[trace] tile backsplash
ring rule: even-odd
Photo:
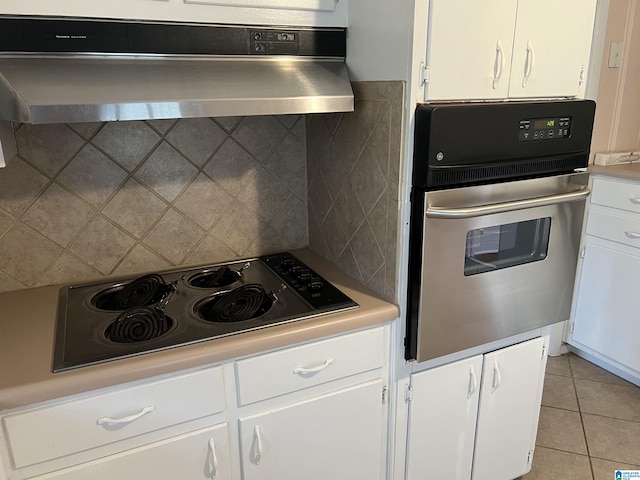
[[[19,154],[0,173],[0,292],[42,285],[78,282],[103,276],[130,274],[180,265],[222,261],[308,245],[305,134],[304,117],[283,116],[237,117],[57,125],[19,125],[16,132]]]
[[[308,246],[390,301],[396,301],[400,175],[404,92],[404,82],[354,82],[355,112],[336,114],[235,117],[55,125],[18,125],[16,132],[19,154],[0,173],[0,292],[51,284],[75,283],[106,276],[120,276],[190,264],[205,264]]]
[[[354,113],[308,116],[306,126],[308,167],[309,233],[310,247],[338,265],[345,271],[390,301],[397,301],[398,273],[397,264],[399,238],[398,233],[402,154],[404,82],[354,82],[355,108]]]

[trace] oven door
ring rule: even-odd
[[[546,178],[429,192],[413,192],[414,208],[412,226],[407,358],[423,361],[494,341],[568,319],[569,315],[586,197],[589,193],[588,174],[580,173]]]

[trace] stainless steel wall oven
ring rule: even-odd
[[[596,103],[586,100],[455,104],[424,104],[416,109],[414,162],[412,179],[407,334],[405,341],[407,359],[428,360],[565,320],[569,315],[585,202],[588,195],[588,174],[575,170],[587,166]]]

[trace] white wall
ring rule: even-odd
[[[386,80],[408,80],[410,52],[413,25],[413,0],[390,1],[386,0],[348,0],[348,20],[347,63],[351,79],[357,81]]]

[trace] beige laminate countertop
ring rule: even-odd
[[[37,288],[0,294],[0,410],[21,406],[189,368],[225,361],[259,352],[392,321],[399,316],[398,307],[380,299],[372,292],[319,256],[308,250],[299,250],[294,252],[300,259],[344,292],[361,306],[357,309],[334,313],[249,332],[152,353],[57,373],[51,373],[57,305],[59,288],[55,286]]]
[[[640,181],[640,163],[633,164],[627,164],[610,166],[594,165],[590,165],[588,169],[589,172],[594,175],[599,175],[631,180]]]

